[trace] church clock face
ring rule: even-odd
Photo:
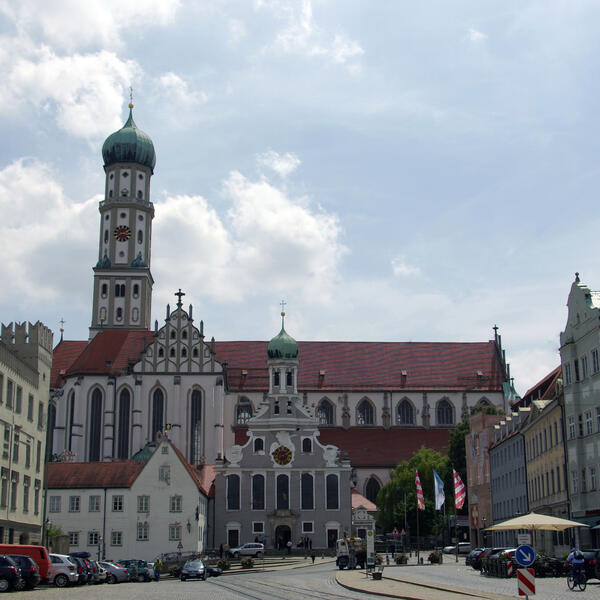
[[[272,453],[273,458],[276,463],[280,465],[285,465],[289,464],[292,459],[292,453],[290,449],[283,445],[276,448]]]
[[[128,226],[120,225],[115,228],[113,233],[116,240],[120,242],[124,242],[130,239],[132,234],[131,230]]]

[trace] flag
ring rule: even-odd
[[[425,510],[425,505],[423,491],[420,480],[419,475],[417,469],[415,480],[417,495],[417,506],[419,510]]]
[[[466,490],[464,484],[461,479],[458,473],[453,469],[454,483],[455,505],[456,509],[461,509],[466,499]]]
[[[434,468],[433,472],[434,476],[435,510],[440,510],[445,501],[445,498],[443,482]]]

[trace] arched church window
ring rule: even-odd
[[[101,457],[101,440],[102,422],[103,396],[102,392],[99,388],[95,388],[92,394],[90,405],[89,432],[89,449],[88,460],[91,462],[99,461]]]
[[[186,348],[182,348],[181,353],[182,358],[186,358],[187,356],[187,352]]]
[[[437,425],[452,425],[454,421],[453,414],[453,409],[451,404],[447,399],[443,398],[438,402],[436,411],[437,421]]]
[[[176,332],[173,330],[171,330],[170,337],[171,339],[175,339],[176,337]]]
[[[142,230],[138,230],[137,239],[138,244],[142,244],[143,240],[143,232]]]
[[[414,413],[412,404],[406,399],[403,399],[398,405],[397,409],[396,420],[396,425],[410,425],[414,424]]]
[[[254,441],[254,452],[256,453],[265,451],[264,450],[264,440],[261,438],[256,438]]]
[[[193,390],[191,395],[190,414],[190,462],[192,465],[199,464],[202,454],[201,438],[202,432],[202,394],[200,390]]]
[[[187,340],[188,337],[187,330],[183,330],[181,335],[182,339]]]
[[[339,485],[338,476],[335,474],[329,474],[326,478],[326,508],[329,510],[339,510]]]
[[[194,347],[193,350],[193,357],[196,358],[197,358],[199,354],[198,352],[198,348],[196,347]]]
[[[159,388],[157,388],[152,395],[152,406],[151,429],[151,437],[153,441],[156,441],[158,432],[162,432],[164,428],[164,392]]]
[[[129,454],[129,443],[130,421],[130,393],[128,389],[123,389],[119,396],[118,423],[117,453],[117,457],[121,459],[127,459]]]
[[[302,510],[314,510],[314,479],[312,474],[308,473],[303,473],[301,476],[301,506]]]
[[[357,410],[357,425],[372,425],[374,422],[374,413],[373,406],[367,399],[363,399],[359,404]]]
[[[333,425],[333,405],[327,400],[323,399],[320,403],[317,410],[317,415],[320,425]]]
[[[249,400],[243,396],[239,401],[236,411],[236,424],[241,425],[246,424],[252,416],[252,407]]]
[[[162,358],[163,356],[164,358],[164,350],[161,346],[158,350],[158,357]]]
[[[276,480],[276,509],[289,509],[289,477],[285,474],[278,474]]]
[[[380,483],[372,476],[367,482],[365,489],[365,495],[367,499],[376,504],[376,499],[381,487]]]
[[[170,351],[170,357],[175,357],[175,348],[171,348]]]
[[[233,474],[235,475],[227,475],[227,488],[226,490],[227,510],[240,510],[240,479],[239,475]]]
[[[139,295],[139,284],[135,283],[137,284],[133,284],[133,294],[134,298],[137,298]]]
[[[265,506],[265,477],[261,474],[256,474],[252,476],[252,510],[264,510]]]
[[[101,287],[101,293],[102,297],[106,297],[107,296],[108,288],[107,284],[105,283],[103,283]]]
[[[312,440],[309,438],[304,438],[302,441],[302,452],[305,453],[311,453],[312,451]]]
[[[75,398],[75,394],[73,390],[71,390],[68,397],[68,408],[67,439],[67,443],[66,445],[68,450],[72,450],[72,440],[73,428],[74,416]]]

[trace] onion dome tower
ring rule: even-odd
[[[299,351],[298,343],[285,331],[285,313],[282,309],[281,315],[282,319],[281,331],[269,342],[267,349],[269,374],[269,395],[276,397],[280,395],[293,395],[297,394],[298,357]],[[282,308],[285,303],[282,302]]]
[[[154,208],[150,198],[150,181],[156,161],[154,146],[150,137],[137,127],[133,119],[133,103],[129,102],[129,117],[122,128],[108,136],[103,145],[102,152],[106,177],[104,200],[99,203],[100,219],[100,232],[98,260],[94,270],[93,311],[90,333],[90,339],[102,329],[150,329],[153,278],[150,271],[151,249],[151,230]]]

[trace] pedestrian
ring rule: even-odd
[[[161,557],[157,557],[154,562],[154,578],[156,582],[160,581],[160,576],[163,566],[162,562],[160,558]]]
[[[219,556],[221,560],[223,557],[223,552],[224,550],[222,542],[219,547]]]
[[[288,556],[289,555],[291,554],[292,545],[293,545],[291,540],[288,540],[286,545],[287,545]]]
[[[309,538],[309,547],[312,551],[312,538]]]
[[[316,556],[316,554],[315,550],[311,550],[310,556],[312,561],[312,564],[314,564]]]

